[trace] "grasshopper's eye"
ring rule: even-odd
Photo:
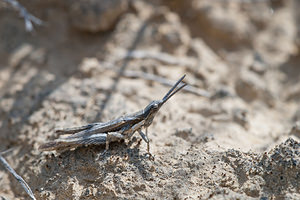
[[[153,107],[156,109],[158,108],[158,104],[156,103],[152,105],[154,106]]]

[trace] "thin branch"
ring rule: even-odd
[[[25,27],[27,31],[31,32],[33,29],[33,25],[32,23],[39,25],[42,25],[43,22],[41,20],[34,16],[29,13],[26,8],[21,5],[18,1],[14,0],[3,0],[3,1],[8,3],[17,10],[19,11],[20,16],[24,18],[25,23]]]
[[[0,155],[4,155],[9,153],[13,151],[15,148],[10,148],[4,151],[0,152]]]
[[[127,52],[125,50],[119,49],[117,53],[118,57],[117,61],[118,60],[126,59],[130,58],[139,59],[154,59],[167,64],[174,65],[193,67],[197,65],[197,61],[195,59],[188,57],[177,57],[167,53],[151,51],[141,50],[135,50]],[[153,81],[155,81],[168,86],[173,86],[174,82],[172,81],[156,75],[137,71],[133,71],[127,70],[122,73],[123,76],[131,78],[141,78]],[[188,85],[182,89],[186,91],[195,94],[199,96],[203,96],[209,98],[211,97],[211,95],[208,91],[201,89]]]
[[[142,78],[148,80],[154,81],[162,84],[168,86],[173,86],[175,82],[171,80],[161,77],[156,75],[143,72],[128,70],[127,70],[123,72],[123,76],[131,78]],[[200,89],[190,85],[186,85],[182,90],[195,94],[199,96],[203,96],[208,98],[211,96],[209,92],[205,90]],[[182,83],[178,85],[179,88],[182,84]]]
[[[140,78],[157,82],[167,86],[173,86],[175,82],[171,80],[156,75],[138,71],[128,70],[124,70],[121,75],[125,77],[132,78]],[[211,96],[211,95],[208,91],[189,85],[188,85],[181,90],[184,90],[185,91],[196,95],[205,97],[210,98]],[[117,71],[119,70],[115,68],[113,64],[105,62],[101,62],[100,64],[106,69],[113,70],[113,71]]]
[[[0,163],[9,171],[22,186],[26,192],[31,198],[31,199],[36,200],[32,191],[28,185],[23,178],[14,171],[14,170],[8,163],[4,158],[2,155],[2,153],[0,153]]]

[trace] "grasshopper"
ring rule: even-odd
[[[71,128],[61,129],[56,130],[56,133],[61,134],[72,134],[66,137],[57,139],[41,145],[39,149],[45,151],[68,149],[84,145],[95,145],[106,144],[106,152],[109,148],[109,143],[122,140],[129,139],[131,138],[133,134],[137,131],[145,142],[147,143],[147,151],[150,155],[150,148],[148,136],[148,128],[151,124],[156,114],[162,106],[165,103],[175,94],[180,90],[188,84],[182,83],[177,89],[177,87],[182,81],[184,79],[185,75],[180,78],[161,100],[157,100],[153,101],[142,110],[135,113],[119,117],[120,118],[103,123],[99,122],[90,124],[84,126]],[[142,128],[146,129],[146,134],[142,133]]]

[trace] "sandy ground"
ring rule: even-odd
[[[296,0],[246,1],[217,0],[211,1],[182,0],[170,1],[105,1],[82,0],[60,1],[54,0],[44,1],[21,1],[30,12],[44,21],[44,26],[36,26],[33,33],[25,32],[24,22],[14,10],[1,3],[0,10],[0,151],[11,150],[3,155],[14,169],[28,182],[37,199],[263,199],[300,199],[300,106],[299,30],[300,18],[299,13],[300,5]],[[55,133],[55,128],[79,126],[95,122],[104,122],[143,109],[149,102],[162,98],[170,87],[153,80],[147,80],[144,74],[175,81],[186,73],[185,81],[194,91],[181,91],[173,97],[162,107],[149,128],[150,148],[155,160],[148,159],[145,143],[137,133],[128,141],[111,143],[109,153],[103,154],[105,146],[85,146],[62,152],[41,152],[38,147],[61,136]],[[5,199],[29,199],[19,183],[0,165],[0,198]]]

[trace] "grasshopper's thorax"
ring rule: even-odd
[[[146,119],[145,120],[144,127],[147,127],[151,125],[154,118],[156,114],[157,113],[155,113],[151,115]]]
[[[144,113],[145,121],[144,126],[146,127],[150,126],[156,114],[159,110],[163,103],[161,100],[156,100],[158,101],[153,101],[144,109]]]

